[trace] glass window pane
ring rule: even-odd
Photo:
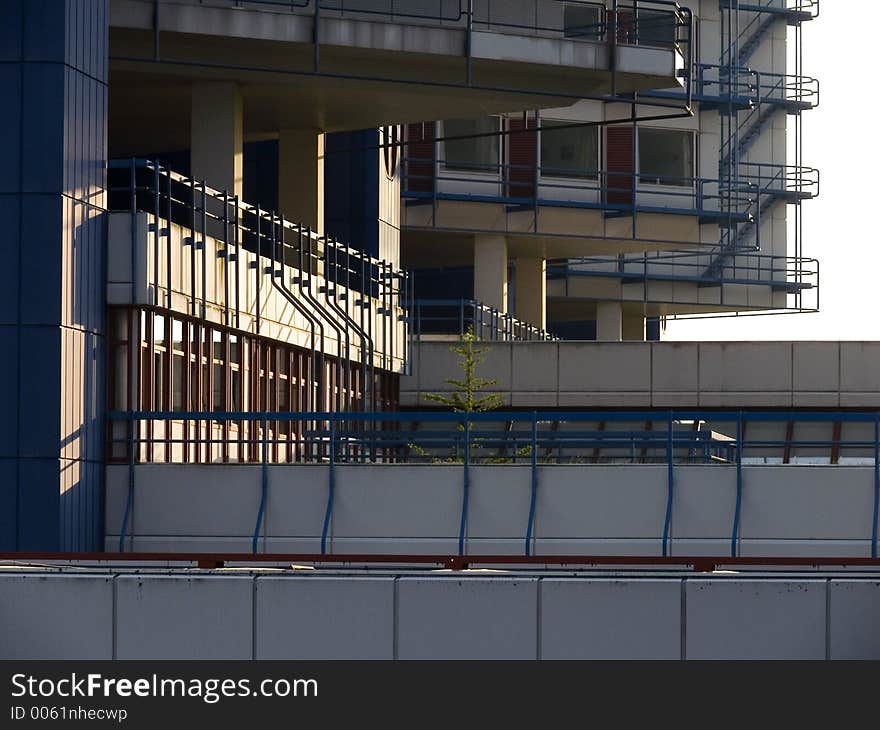
[[[662,129],[640,128],[638,132],[639,178],[642,183],[663,185],[692,186],[694,174],[694,135],[691,131]]]
[[[599,135],[597,127],[587,127],[552,129],[557,126],[570,124],[570,122],[557,122],[541,120],[541,173],[543,177],[596,178],[599,165]]]
[[[566,3],[564,7],[564,35],[568,38],[579,38],[589,40],[600,40],[603,34],[602,21],[599,8],[595,6],[588,6],[575,3]]]
[[[499,117],[485,117],[477,120],[448,120],[443,123],[444,137],[455,137],[495,133],[495,136],[478,137],[466,139],[448,139],[444,142],[446,167],[450,169],[479,171],[497,173],[499,165],[500,139],[497,134],[500,130]]]
[[[636,28],[639,44],[663,47],[674,47],[676,38],[676,18],[673,12],[644,10],[640,8],[637,15]]]

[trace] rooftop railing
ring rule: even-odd
[[[441,159],[434,161],[434,174],[424,172],[426,160],[417,158],[405,158],[403,171],[403,197],[415,201],[452,200],[497,203],[513,206],[535,207],[540,206],[584,208],[626,213],[639,211],[701,216],[706,219],[722,219],[749,220],[757,198],[757,189],[746,180],[733,187],[724,179],[641,172],[538,165],[469,162],[465,164]]]
[[[746,252],[727,257],[710,276],[706,274],[708,263],[714,258],[712,253],[686,253],[672,252],[653,255],[633,255],[585,257],[549,264],[547,274],[549,279],[576,277],[614,278],[627,283],[676,282],[696,284],[697,290],[691,291],[676,289],[674,302],[681,304],[704,304],[698,289],[711,286],[722,288],[722,294],[717,304],[735,306],[737,302],[725,300],[723,288],[730,286],[745,286],[760,287],[789,295],[783,308],[768,300],[762,309],[785,310],[804,312],[818,311],[820,281],[818,260],[812,258],[779,256]],[[651,298],[647,289],[644,296]]]
[[[471,330],[479,340],[494,341],[542,341],[555,339],[549,332],[475,300],[459,299],[416,299],[413,304],[413,328],[415,337],[438,335],[459,337]]]
[[[531,469],[531,500],[525,532],[526,555],[530,549],[541,468],[563,465],[584,465],[613,462],[662,465],[666,468],[667,494],[662,543],[664,557],[668,552],[677,466],[698,463],[736,470],[736,489],[731,532],[731,555],[738,555],[745,466],[749,463],[791,465],[793,455],[813,456],[812,461],[842,468],[844,464],[872,466],[874,499],[871,542],[871,557],[877,557],[880,498],[880,412],[740,411],[548,411],[544,412],[494,411],[478,413],[422,412],[371,413],[111,412],[108,416],[113,434],[113,424],[124,426],[124,436],[113,436],[108,453],[129,464],[129,491],[120,532],[120,553],[124,550],[134,493],[134,471],[150,443],[155,454],[160,443],[171,457],[173,443],[217,445],[210,426],[218,421],[238,423],[241,430],[230,440],[243,456],[226,460],[261,464],[264,484],[253,537],[255,553],[262,526],[268,489],[269,463],[318,463],[326,465],[328,494],[321,544],[324,554],[333,511],[336,464],[421,463],[462,469],[462,501],[458,552],[463,553],[468,517],[470,468],[477,465],[529,465]],[[179,422],[202,424],[196,439],[175,436],[171,429],[156,436],[157,424]]]

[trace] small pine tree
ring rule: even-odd
[[[426,394],[425,398],[451,408],[456,412],[469,413],[493,410],[504,404],[500,394],[496,393],[480,394],[487,388],[496,384],[498,380],[486,380],[477,375],[477,369],[485,360],[486,349],[475,346],[479,340],[471,325],[462,336],[460,343],[449,349],[460,356],[459,365],[462,372],[462,379],[445,379],[446,383],[456,388],[451,395],[437,394]]]

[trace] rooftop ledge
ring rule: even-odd
[[[216,74],[220,65],[226,77],[237,77],[249,83],[300,83],[328,76],[350,85],[382,82],[433,85],[432,93],[443,98],[447,112],[449,97],[474,107],[459,109],[460,115],[559,106],[583,98],[654,89],[682,88],[683,47],[636,45],[639,41],[609,43],[604,29],[594,39],[565,38],[561,17],[537,24],[534,11],[525,14],[532,25],[481,21],[478,0],[470,34],[464,14],[450,19],[321,10],[317,24],[313,3],[287,4],[248,2],[180,0],[162,2],[159,17],[161,61],[154,56],[154,0],[111,0],[111,59],[118,71],[145,71],[194,78]],[[435,118],[412,104],[401,119],[376,119],[376,124]],[[375,96],[394,93],[394,87],[373,87]]]

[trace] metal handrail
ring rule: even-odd
[[[405,157],[402,175],[402,196],[414,199],[465,199],[514,205],[549,205],[598,208],[610,210],[665,210],[689,214],[710,214],[737,215],[747,220],[757,201],[757,189],[747,181],[741,181],[733,188],[724,179],[703,177],[649,176],[639,171],[619,172],[603,169],[563,168],[506,163],[502,164],[469,165],[469,174],[452,171],[444,159],[435,160],[435,174],[418,174],[411,172],[410,167],[415,165],[424,166],[425,160]],[[462,185],[462,193],[438,189],[444,185]],[[632,197],[632,203],[613,202],[615,194]],[[578,199],[577,193],[595,193],[595,200]],[[517,173],[529,174],[529,178],[517,179]],[[640,200],[638,196],[648,196],[648,200]]]
[[[479,339],[489,341],[548,341],[557,339],[548,332],[534,325],[517,319],[508,314],[475,300],[461,299],[417,299],[413,302],[412,317],[412,325],[414,336],[418,338],[428,335],[446,335],[463,336],[470,328]]]
[[[577,258],[548,264],[547,275],[551,280],[573,276],[600,277],[644,281],[677,281],[701,283],[708,282],[726,284],[759,285],[782,288],[819,289],[819,263],[817,259],[809,258],[747,253],[730,257],[727,263],[719,267],[718,273],[711,277],[705,275],[706,261],[712,253],[697,254],[672,252],[653,255],[624,255],[617,257],[598,256]]]
[[[190,270],[192,274],[189,296],[194,316],[198,297],[195,287],[197,247],[210,237],[223,244],[222,256],[234,276],[225,278],[225,325],[239,324],[240,314],[239,280],[242,267],[241,248],[258,256],[253,272],[259,282],[269,274],[269,284],[299,303],[298,309],[309,320],[311,328],[320,327],[323,353],[323,322],[336,331],[341,352],[350,328],[365,342],[367,352],[381,356],[384,368],[393,369],[395,361],[394,336],[386,338],[383,332],[400,324],[403,329],[399,350],[402,367],[407,367],[412,284],[409,273],[392,268],[391,264],[285,219],[275,212],[245,203],[227,191],[219,191],[148,159],[113,160],[109,163],[108,204],[110,211],[145,212],[156,217],[150,235],[155,237],[152,285],[157,297],[161,288],[166,288],[166,307],[171,308],[172,266],[165,266],[165,281],[160,281],[159,251],[171,261],[172,222],[192,231]],[[385,324],[378,344],[365,332],[359,332],[359,324],[336,303],[354,293],[352,310],[362,309],[368,319],[376,313]],[[201,251],[202,281],[201,308],[205,308],[205,251]],[[136,225],[132,224],[132,266],[137,265],[134,252]],[[261,316],[259,295],[254,310],[258,331]],[[234,300],[228,289],[230,280],[235,283]],[[337,288],[349,293],[342,297],[337,294]],[[292,274],[292,281],[277,281]],[[138,276],[132,271],[132,288]],[[318,276],[323,286],[316,289]],[[295,292],[287,284],[297,284]]]
[[[736,468],[736,487],[731,536],[731,555],[738,555],[744,478],[743,463],[750,451],[765,455],[768,450],[782,451],[784,464],[794,449],[829,450],[829,465],[840,464],[840,451],[856,450],[861,465],[873,465],[873,508],[870,555],[877,557],[880,502],[880,411],[862,412],[672,411],[643,411],[533,411],[497,411],[472,413],[428,412],[336,413],[113,411],[107,414],[110,425],[110,455],[117,444],[125,444],[130,486],[120,531],[119,550],[124,552],[136,481],[134,474],[145,443],[218,443],[218,439],[176,439],[139,427],[147,422],[184,420],[211,423],[219,419],[252,423],[251,436],[246,442],[254,445],[257,454],[249,460],[262,466],[262,496],[254,530],[253,551],[257,551],[266,500],[270,444],[291,443],[291,433],[303,433],[294,440],[306,447],[295,449],[299,463],[324,463],[328,468],[328,499],[322,525],[322,554],[326,552],[327,527],[332,517],[336,465],[408,461],[413,454],[433,464],[462,465],[463,484],[458,553],[463,553],[467,526],[470,468],[474,464],[525,464],[532,468],[532,499],[540,483],[539,468],[565,463],[597,464],[602,449],[630,453],[630,462],[665,465],[667,476],[666,508],[662,524],[662,555],[668,555],[676,479],[676,464],[703,463]],[[747,437],[746,423],[777,423],[786,425],[785,439]],[[800,423],[834,425],[832,438],[796,438],[794,425]],[[841,427],[845,423],[867,426],[871,437],[843,437]],[[282,438],[269,430],[269,423],[299,421],[306,429],[289,428]],[[414,430],[413,423],[447,424],[445,428],[425,433]],[[113,423],[126,423],[128,434],[123,438],[113,438]],[[535,511],[530,509],[524,535],[532,536]],[[733,435],[716,432],[712,427],[733,428]],[[561,426],[571,423],[583,425],[574,432]],[[607,428],[607,424],[624,424],[624,428]],[[498,428],[487,429],[494,422]]]

